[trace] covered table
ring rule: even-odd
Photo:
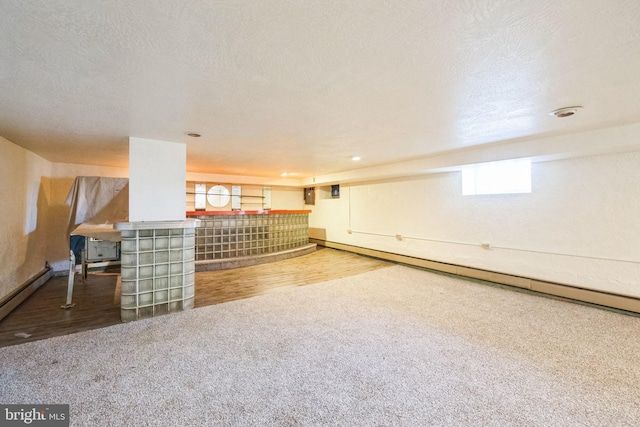
[[[80,236],[84,239],[91,238],[103,241],[116,242],[121,241],[121,232],[113,228],[115,222],[128,222],[128,203],[129,195],[128,178],[94,177],[81,177],[75,179],[66,199],[66,204],[70,206],[70,211],[67,231],[72,242],[74,236]],[[70,250],[70,260],[69,281],[66,304],[62,308],[69,308],[73,306],[71,302],[72,298],[74,274],[77,254]]]

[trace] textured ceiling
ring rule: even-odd
[[[289,171],[303,177],[354,169],[351,155],[362,155],[361,168],[484,144],[568,133],[640,121],[640,2],[636,0],[540,0],[531,2],[488,0],[263,1],[85,0],[49,1],[0,0],[0,135],[54,162],[127,166],[129,136],[187,143],[188,171],[273,177]],[[575,104],[585,106],[578,116],[560,120],[547,115],[553,109]],[[185,136],[187,130],[203,134],[198,140]]]

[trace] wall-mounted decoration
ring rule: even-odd
[[[331,197],[334,198],[339,198],[340,196],[340,188],[339,184],[337,184],[331,186]]]
[[[225,207],[229,202],[231,198],[229,190],[225,186],[219,185],[213,185],[207,193],[207,200],[209,204],[213,207]]]

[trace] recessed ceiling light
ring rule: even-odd
[[[285,173],[284,171],[281,175],[282,177],[286,177],[287,175],[286,171]]]
[[[549,115],[550,115],[560,118],[568,117],[574,115],[580,109],[584,107],[580,106],[572,106],[570,107],[566,107],[558,109],[555,110],[550,112]]]
[[[361,157],[359,156],[352,156],[351,159],[353,161],[357,161],[361,160]]]
[[[201,137],[201,134],[193,132],[189,132],[188,131],[187,136],[196,138]]]

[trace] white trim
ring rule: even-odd
[[[185,219],[187,220],[164,221],[150,221],[128,222],[121,222],[114,224],[114,229],[119,230],[141,230],[183,228],[196,228],[199,224],[200,220],[192,219]]]

